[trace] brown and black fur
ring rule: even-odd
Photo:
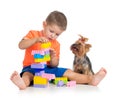
[[[73,44],[72,44],[70,48],[71,48],[71,50],[75,56],[74,58],[73,67],[74,72],[76,72],[82,74],[89,75],[93,75],[94,73],[92,69],[91,61],[90,60],[88,56],[87,57],[87,52],[90,50],[88,49],[92,46],[90,44],[84,43],[89,39],[87,38],[86,38],[80,35],[80,38]]]

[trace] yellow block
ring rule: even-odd
[[[66,84],[68,82],[68,78],[66,77],[56,77],[54,80],[55,85],[56,84],[60,81],[62,81]]]
[[[41,62],[45,62],[45,60],[43,59],[34,59],[34,62],[38,63]]]
[[[42,76],[34,76],[34,82],[32,83],[36,84],[40,84],[44,85],[48,84],[48,80],[45,78],[40,77]]]
[[[41,46],[41,48],[48,48],[52,45],[51,44],[50,42],[45,42],[47,43],[42,43]]]

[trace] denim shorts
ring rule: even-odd
[[[64,73],[67,69],[67,68],[53,67],[46,66],[44,70],[45,73],[53,74],[57,77],[62,77]],[[33,70],[31,67],[32,66],[26,66],[28,67],[23,67],[22,72],[20,74],[21,77],[24,72],[29,72],[33,74],[34,76],[35,74],[34,68]]]

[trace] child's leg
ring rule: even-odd
[[[107,73],[106,69],[102,68],[93,76],[93,77],[91,82],[88,84],[92,85],[97,86],[104,77],[105,77]]]
[[[87,75],[76,73],[71,70],[67,70],[64,74],[63,76],[64,76],[68,77],[69,80],[74,80],[77,82],[75,83],[82,84],[87,83],[91,85],[97,86],[100,82],[105,76],[106,74],[106,70],[103,68],[101,68],[95,75],[91,76],[92,75]]]
[[[29,86],[31,81],[33,80],[33,74],[32,74],[28,72],[23,73],[22,78],[21,78],[19,74],[15,71],[11,76],[11,78],[10,78],[13,83],[21,90],[22,90]]]

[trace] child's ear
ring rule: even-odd
[[[47,24],[47,22],[45,21],[43,21],[43,27],[45,28]]]
[[[91,46],[92,48],[91,44],[85,44],[85,48],[86,52],[88,52],[90,48]]]

